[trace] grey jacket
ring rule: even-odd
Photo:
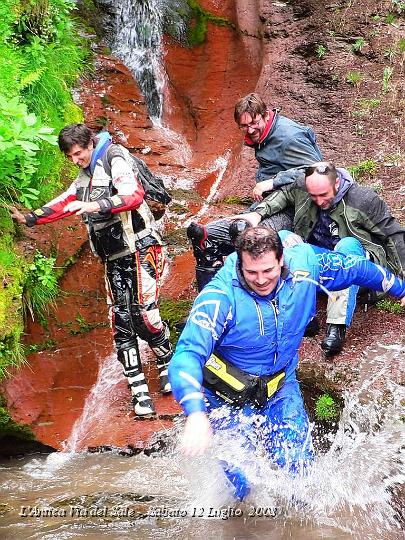
[[[315,162],[322,161],[322,153],[316,142],[316,136],[314,132],[310,127],[298,123],[286,117],[280,115],[277,109],[273,109],[275,114],[269,131],[263,140],[259,144],[254,144],[250,139],[248,135],[245,138],[245,144],[255,149],[255,156],[259,164],[256,176],[257,183],[258,182],[271,178],[281,171],[304,165],[310,165]],[[285,182],[276,180],[274,187],[280,187]]]

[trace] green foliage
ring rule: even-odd
[[[384,22],[387,24],[395,24],[396,20],[396,15],[393,13],[388,13],[384,19]]]
[[[397,51],[396,51],[395,47],[388,47],[388,48],[384,50],[384,57],[388,59],[391,64],[395,59],[397,55]]]
[[[2,198],[17,201],[30,208],[44,202],[55,190],[59,183],[59,176],[63,163],[63,157],[56,146],[56,138],[52,133],[57,132],[66,124],[82,118],[73,102],[69,88],[74,84],[83,65],[83,60],[88,53],[83,48],[68,13],[76,6],[75,0],[5,0],[0,7],[0,53],[2,60],[0,64],[0,167],[2,171]]]
[[[370,185],[369,187],[374,190],[377,194],[381,194],[383,190],[383,184],[380,182],[375,182],[371,184]]]
[[[159,309],[162,319],[168,323],[171,333],[170,338],[171,344],[175,345],[178,339],[179,333],[176,329],[176,325],[177,325],[185,320],[189,314],[193,303],[192,300],[184,299],[178,300],[176,301],[168,299],[161,299]]]
[[[377,163],[372,160],[367,160],[354,165],[347,168],[351,174],[356,180],[360,180],[364,178],[374,176],[377,172]]]
[[[339,415],[339,408],[337,404],[333,398],[328,394],[322,394],[317,400],[315,406],[315,414],[317,419],[324,421],[329,421],[337,419]]]
[[[363,79],[363,75],[361,73],[354,71],[353,72],[349,72],[347,73],[345,78],[346,82],[354,86],[358,86],[362,80]]]
[[[354,131],[356,135],[361,137],[364,136],[364,128],[363,124],[356,124],[354,127]]]
[[[8,269],[10,268],[15,264],[16,260],[16,254],[12,251],[7,250],[0,247],[0,266],[7,270]]]
[[[78,326],[77,328],[72,328],[68,331],[73,335],[77,335],[87,333],[94,329],[95,328],[107,325],[104,323],[90,323],[85,320],[83,316],[79,313],[78,313],[75,318],[76,321]]]
[[[191,14],[188,26],[187,39],[189,46],[196,46],[205,42],[206,36],[208,29],[208,21],[219,26],[227,26],[235,29],[235,25],[227,19],[222,17],[218,17],[203,9],[200,5],[197,0],[187,0],[187,1]]]
[[[381,103],[381,99],[370,98],[372,99],[363,98],[359,98],[361,99],[356,100],[359,107],[359,108],[368,112],[371,110],[379,107]]]
[[[393,73],[393,68],[391,67],[385,67],[383,72],[382,89],[383,94],[387,94],[389,90],[390,81]]]
[[[327,51],[327,49],[325,45],[321,44],[319,44],[316,49],[316,54],[318,58],[318,59],[322,59],[325,55]]]
[[[244,202],[242,198],[238,196],[231,195],[229,196],[228,196],[223,199],[223,203],[230,204],[240,205]]]
[[[40,148],[39,144],[43,141],[56,145],[56,137],[51,134],[53,129],[41,125],[35,114],[29,114],[26,105],[20,102],[18,95],[9,100],[0,95],[0,144],[1,162],[3,177],[3,197],[8,201],[16,199],[27,207],[32,209],[32,204],[38,199],[39,191],[33,187],[32,178],[36,170],[38,163],[36,156]]]
[[[3,0],[0,4],[0,180],[1,191],[0,201],[17,201],[28,207],[45,202],[53,197],[55,190],[61,187],[60,174],[62,170],[68,177],[72,176],[72,166],[67,164],[55,143],[55,135],[65,124],[82,121],[82,113],[72,100],[70,90],[83,67],[83,61],[89,53],[85,50],[69,15],[77,3],[73,0]],[[32,313],[44,310],[47,303],[57,295],[56,274],[52,274],[53,261],[40,256],[35,257],[33,263],[28,265],[14,251],[13,240],[16,230],[8,211],[0,207],[0,315],[0,379],[4,376],[10,367],[19,365],[25,358],[20,339],[24,331],[22,299],[24,293],[25,305]]]
[[[371,116],[373,110],[378,108],[381,103],[381,99],[375,99],[361,98],[354,101],[356,109],[351,112],[352,116],[357,117]]]
[[[37,315],[40,321],[44,322],[46,311],[50,303],[54,301],[59,291],[57,274],[54,268],[55,258],[51,257],[47,258],[38,251],[36,251],[33,262],[30,266],[26,277],[26,281],[24,289],[24,294],[25,304],[32,316]]]
[[[381,311],[383,311],[396,314],[401,314],[405,311],[404,310],[398,302],[390,299],[389,298],[385,298],[376,303],[376,307]]]
[[[31,344],[26,348],[26,352],[27,354],[40,352],[42,351],[49,350],[53,350],[57,347],[57,343],[54,339],[50,338],[49,338],[40,343]]]
[[[359,38],[352,44],[351,48],[353,52],[358,53],[356,52],[361,52],[363,47],[365,46],[366,42],[364,38]]]
[[[9,375],[10,373],[10,368],[18,368],[22,363],[26,363],[24,352],[20,339],[20,334],[16,332],[15,333],[7,336],[0,341],[0,380]]]

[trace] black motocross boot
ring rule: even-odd
[[[193,249],[194,256],[196,260],[196,278],[198,291],[201,291],[206,284],[209,283],[219,269],[223,266],[224,258],[219,249],[215,240],[209,239],[206,227],[197,223],[193,222],[187,227],[187,236],[191,242]]]
[[[331,357],[341,352],[344,344],[346,333],[346,325],[342,324],[327,324],[325,337],[321,344],[321,347],[324,351],[326,357]]]
[[[127,378],[132,396],[132,402],[135,414],[139,416],[150,416],[156,414],[156,412],[150,395],[149,390],[143,371],[138,349],[137,347],[131,347],[127,349],[119,350],[117,354],[119,361],[124,365],[124,374]]]

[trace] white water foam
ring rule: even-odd
[[[248,508],[275,508],[280,519],[301,520],[322,527],[332,527],[351,537],[374,540],[400,538],[401,532],[400,513],[405,505],[399,501],[398,487],[404,485],[405,477],[403,454],[403,445],[405,428],[403,418],[404,387],[392,381],[389,366],[397,361],[403,364],[404,346],[394,345],[367,350],[357,365],[357,385],[344,393],[344,405],[336,433],[330,432],[329,437],[331,443],[327,449],[318,449],[315,461],[307,476],[293,478],[270,463],[261,447],[254,453],[240,448],[234,433],[230,440],[222,433],[216,435],[209,455],[198,458],[185,458],[174,452],[173,457],[189,481],[189,492],[185,504],[190,508],[205,508],[231,505],[244,509],[245,516]],[[220,457],[242,467],[251,485],[251,492],[244,503],[235,504],[224,477],[215,461]]]
[[[63,443],[63,452],[69,453],[78,451],[83,449],[91,431],[100,419],[100,414],[104,423],[115,420],[109,415],[111,403],[114,401],[114,389],[119,382],[123,377],[121,364],[117,360],[114,353],[100,362],[97,380],[87,397],[84,406],[81,416],[76,420],[68,440]]]

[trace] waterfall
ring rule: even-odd
[[[166,75],[162,60],[163,53],[162,44],[162,36],[164,32],[170,35],[175,41],[187,44],[187,30],[190,24],[191,10],[186,0],[98,0],[98,3],[111,7],[108,11],[113,19],[113,36],[105,35],[106,39],[110,43],[112,52],[127,66],[136,80],[145,99],[151,119],[157,121],[162,117],[163,106],[163,93],[166,82]]]
[[[121,59],[131,72],[136,80],[146,101],[149,113],[152,118],[159,120],[162,114],[163,104],[163,90],[165,82],[165,74],[161,61],[162,52],[161,43],[163,17],[161,0],[116,0],[116,19],[115,23],[116,29],[112,44],[112,52]]]

